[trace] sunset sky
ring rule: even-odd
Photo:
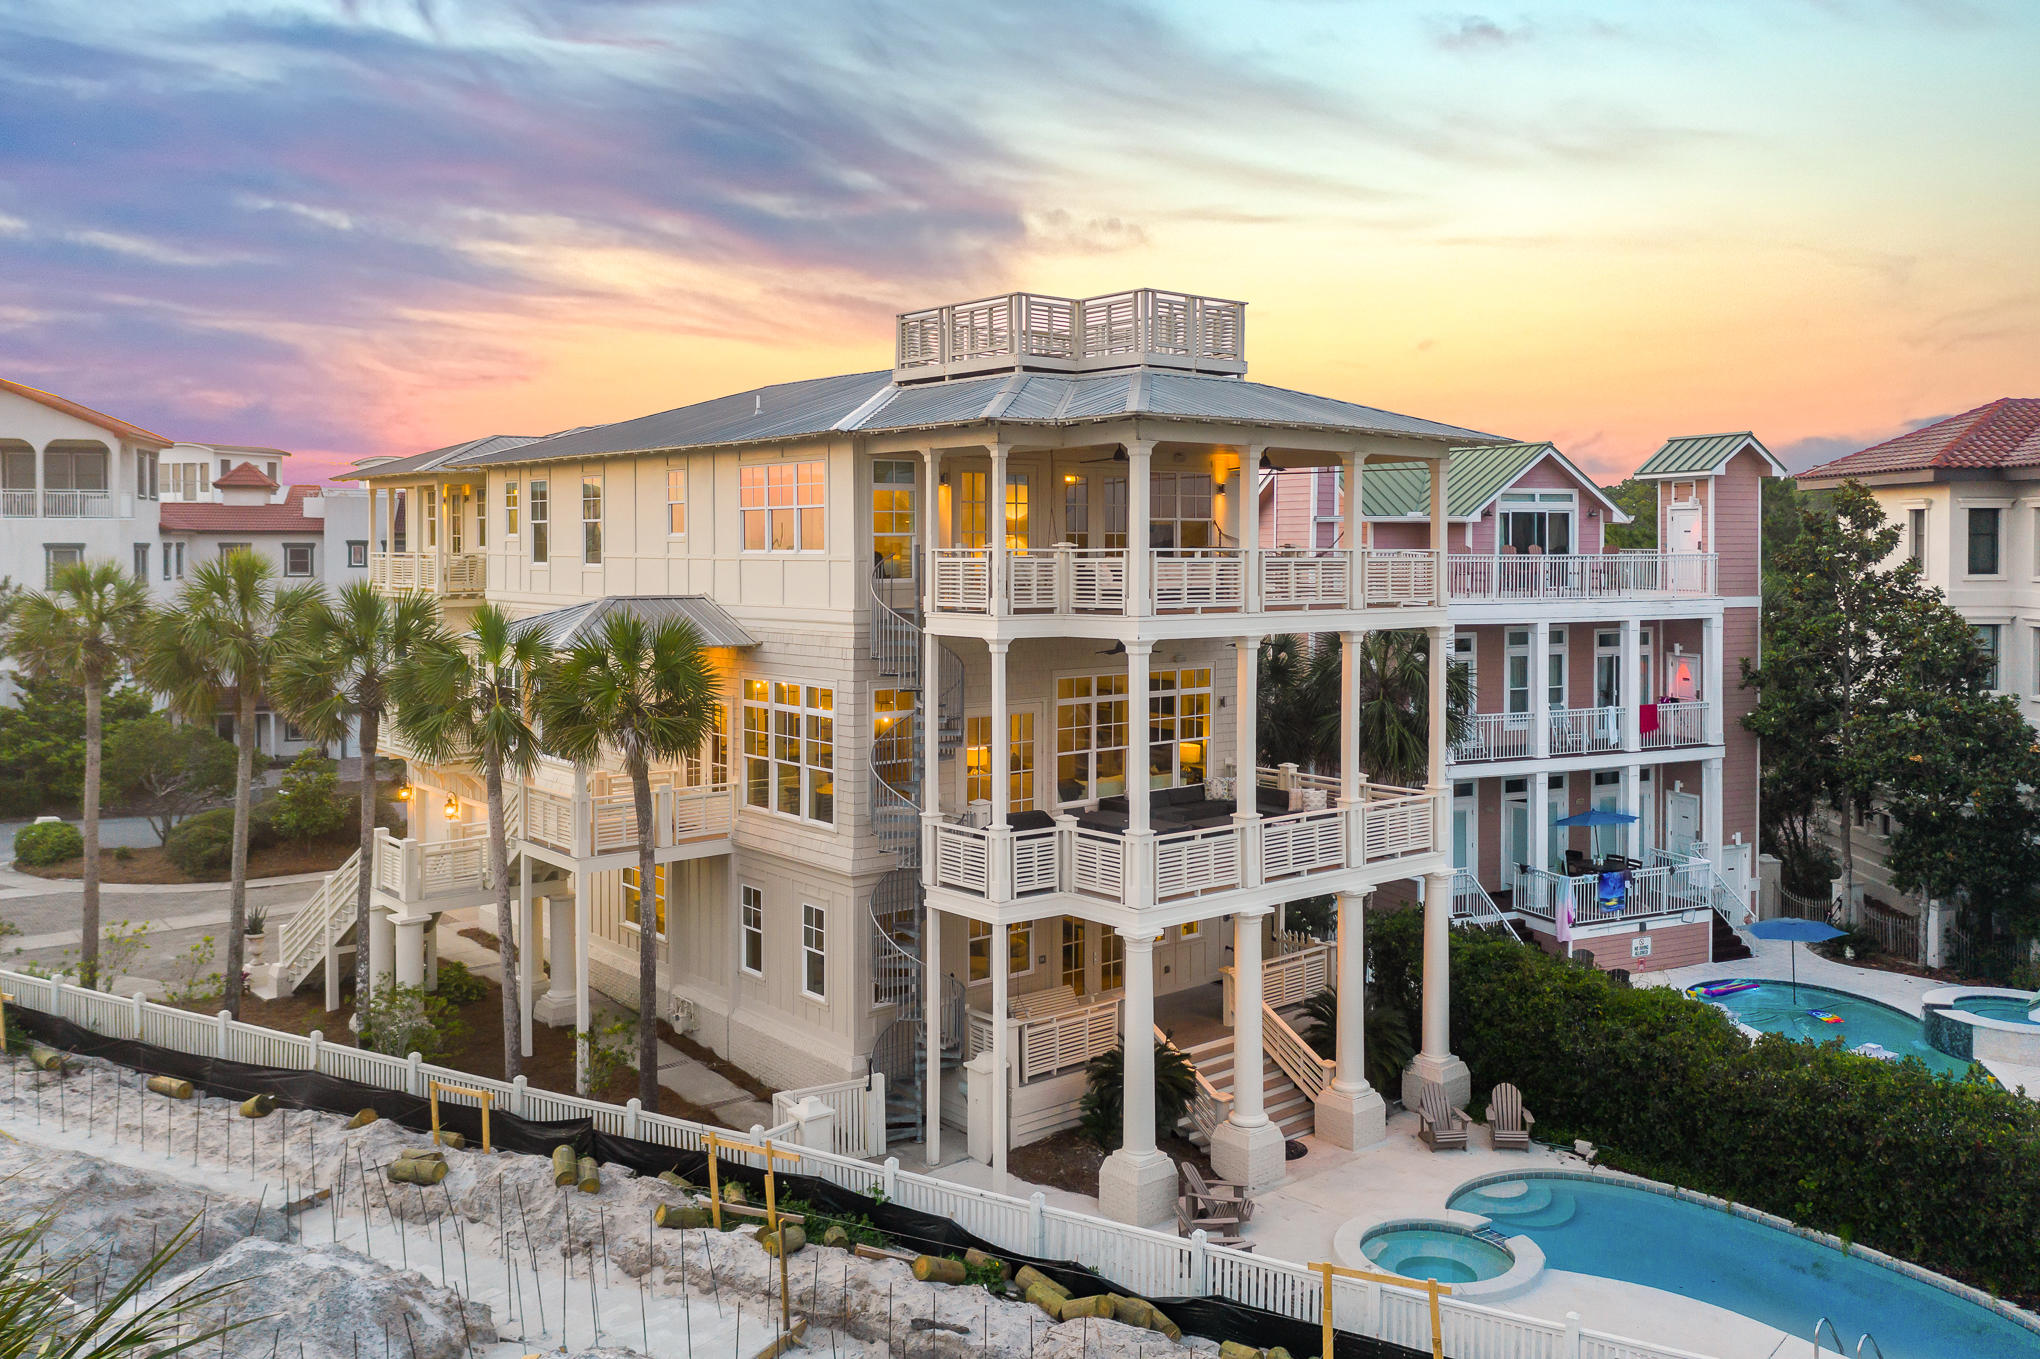
[[[1426,3],[903,3],[851,0],[774,4],[149,0],[6,0],[0,7],[0,375],[52,389],[177,438],[277,445],[305,454],[294,481],[358,457],[620,419],[767,382],[888,366],[895,310],[1017,288],[1076,295],[1149,284],[1246,299],[1252,378],[1561,446],[1604,477],[1621,475],[1668,435],[1751,427],[1796,468],[2001,395],[2040,396],[2040,5],[2024,0],[1728,0],[1458,7]]]

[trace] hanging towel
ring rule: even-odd
[[[1640,734],[1650,734],[1658,731],[1660,726],[1658,706],[1656,703],[1639,704],[1639,722]]]

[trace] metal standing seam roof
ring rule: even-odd
[[[332,477],[334,481],[355,481],[366,477],[434,470],[443,466],[464,465],[489,453],[504,451],[553,436],[494,435],[478,438],[403,458],[387,460]]]
[[[512,626],[519,633],[538,630],[550,646],[563,649],[597,633],[610,614],[621,610],[654,626],[675,619],[691,625],[705,646],[749,649],[760,643],[720,605],[701,594],[666,596],[610,596],[580,603],[518,619]]]
[[[1447,461],[1447,517],[1466,520],[1476,517],[1497,497],[1545,457],[1555,458],[1588,488],[1623,523],[1629,519],[1584,472],[1572,465],[1555,445],[1545,442],[1454,447]],[[1368,518],[1398,518],[1428,515],[1430,500],[1430,475],[1427,463],[1394,463],[1366,465],[1362,475],[1362,514]]]
[[[895,385],[890,370],[800,381],[763,387],[609,425],[586,428],[497,448],[454,449],[359,469],[349,479],[380,477],[441,467],[523,463],[819,436],[832,432],[871,432],[990,421],[1049,424],[1126,414],[1309,427],[1436,440],[1501,442],[1498,436],[1300,392],[1230,378],[1133,369],[1103,375],[997,374],[948,382]]]
[[[1753,446],[1781,476],[1785,470],[1782,464],[1749,430],[1696,436],[1678,436],[1669,439],[1631,475],[1641,478],[1710,474],[1718,471],[1723,464],[1746,446]]]

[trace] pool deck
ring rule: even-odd
[[[1948,983],[1875,968],[1859,967],[1823,958],[1803,945],[1771,940],[1749,940],[1754,950],[1753,958],[1635,974],[1633,984],[1684,987],[1712,979],[1734,977],[1785,981],[1792,976],[1792,951],[1797,950],[1797,977],[1800,982],[1851,992],[1918,1016],[1922,1014],[1921,998]],[[2040,1068],[1987,1059],[1983,1064],[2009,1089],[2018,1090],[2029,1098],[2040,1099]]]

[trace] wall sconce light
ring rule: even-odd
[[[458,819],[460,808],[457,796],[450,795],[445,802],[443,810],[448,820]]]
[[[394,795],[395,800],[408,803],[412,799],[414,791],[412,784],[406,783],[396,789]]]
[[[1589,508],[1587,517],[1591,519],[1598,519],[1601,517],[1598,508]]]
[[[1073,485],[1078,483],[1080,479],[1078,474],[1073,472],[1069,473],[1065,473],[1063,478],[1065,485]]]

